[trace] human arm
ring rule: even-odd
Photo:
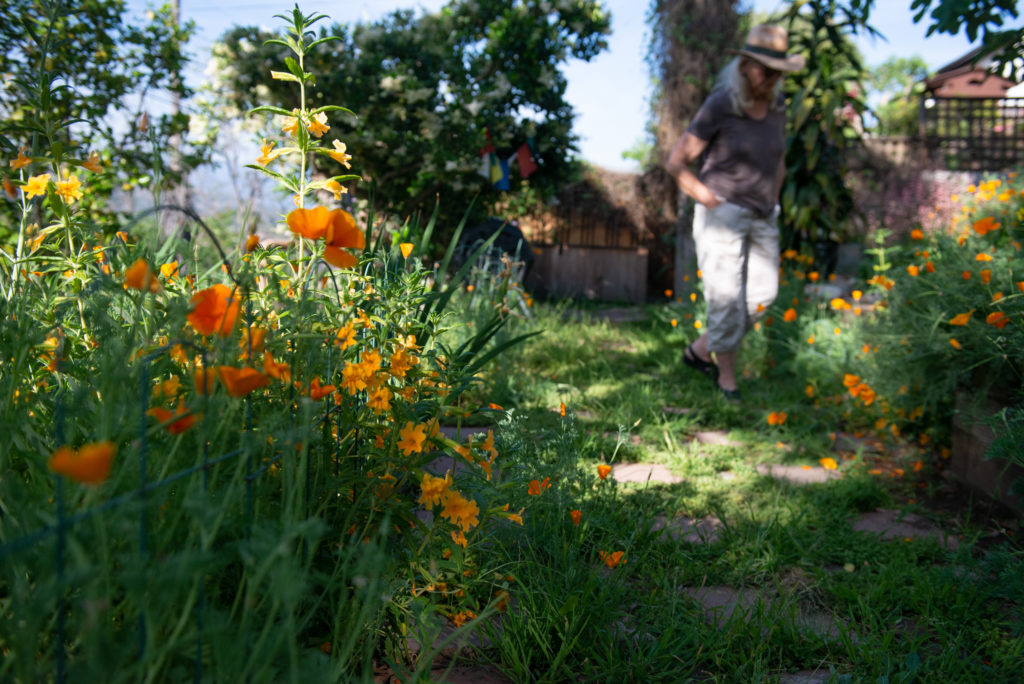
[[[709,208],[717,206],[723,202],[708,188],[699,179],[688,167],[701,155],[708,145],[707,141],[697,137],[689,132],[685,132],[673,146],[665,165],[665,169],[673,178],[682,192]]]

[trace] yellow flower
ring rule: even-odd
[[[261,153],[256,161],[259,166],[264,167],[279,156],[282,152],[280,150],[274,151],[275,142],[271,141],[264,139],[261,146]]]
[[[50,174],[46,173],[41,175],[31,176],[26,183],[22,187],[22,191],[27,199],[31,199],[37,196],[41,196],[45,195],[50,178]]]
[[[976,255],[975,260],[979,262],[989,262],[993,260],[993,257],[987,253],[981,252]]]
[[[90,154],[87,160],[81,164],[82,167],[94,173],[98,173],[102,172],[102,167],[100,164],[100,158],[98,152],[94,150]]]
[[[457,524],[465,531],[469,531],[471,527],[478,524],[479,508],[475,501],[465,498],[457,492],[449,489],[443,499],[444,508],[442,509],[441,516],[449,519],[452,524]]]
[[[838,466],[837,462],[833,458],[829,457],[825,457],[818,460],[822,467],[828,470],[837,470]]]
[[[67,204],[72,204],[75,200],[83,198],[83,194],[80,189],[82,184],[75,175],[71,175],[66,181],[57,181],[56,186],[57,192]]]
[[[15,170],[18,170],[32,162],[31,158],[24,155],[25,147],[20,147],[17,158],[10,161],[10,167]]]
[[[423,445],[426,439],[425,428],[427,427],[423,424],[415,424],[408,421],[400,431],[400,440],[397,445],[402,450],[404,455],[408,456],[414,453],[419,453],[423,451]]]
[[[294,137],[297,133],[298,125],[298,116],[285,116],[281,126],[281,130]],[[293,108],[293,114],[298,114],[298,110]]]
[[[334,149],[328,152],[330,157],[339,163],[344,165],[348,169],[352,169],[349,160],[353,157],[346,153],[347,148],[346,144],[334,139],[333,144]]]
[[[367,400],[367,406],[375,411],[378,415],[391,409],[390,402],[393,395],[390,390],[382,386],[371,391]]]
[[[335,180],[328,180],[325,184],[325,189],[333,193],[336,200],[340,200],[342,194],[347,194],[348,190]]]
[[[408,258],[412,252],[414,247],[413,243],[403,242],[399,246],[401,253],[404,258]]]
[[[310,116],[307,126],[309,132],[319,138],[331,128],[327,123],[327,118],[326,113],[322,112]]]

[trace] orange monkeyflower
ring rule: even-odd
[[[805,393],[808,398],[814,398],[815,394],[815,389],[812,384],[808,384],[805,389]]]
[[[605,464],[599,464],[597,467],[597,471],[598,475],[601,480],[605,480],[612,470],[612,466]]]
[[[993,257],[987,253],[983,252],[979,252],[974,259],[979,262],[991,262],[993,259]]]
[[[426,424],[415,424],[410,421],[400,430],[400,441],[396,444],[402,450],[404,455],[408,456],[414,453],[421,453],[426,439]]]
[[[191,298],[192,310],[187,316],[187,320],[200,335],[210,335],[216,332],[224,338],[230,335],[238,316],[240,305],[237,289],[233,289],[224,284],[217,284],[198,292]]]
[[[246,253],[254,251],[258,247],[259,243],[259,236],[254,233],[248,236],[246,240],[244,249]]]
[[[105,441],[96,443],[85,444],[81,448],[74,450],[67,446],[63,446],[54,451],[48,462],[48,466],[51,471],[85,484],[100,484],[108,479],[111,471],[113,457],[117,451],[113,442]]]
[[[960,342],[955,338],[950,338],[949,342],[951,346],[958,350],[962,348],[962,346]]]
[[[21,187],[26,199],[31,199],[37,196],[42,196],[46,194],[51,174],[47,173],[29,177],[25,184]]]
[[[785,423],[788,416],[786,412],[780,412],[772,411],[767,417],[767,421],[768,425],[772,426],[781,425]]]
[[[352,155],[347,154],[347,145],[337,140],[332,141],[333,150],[328,150],[328,155],[337,162],[343,164],[347,169],[351,169],[351,165],[348,161],[352,159]]]
[[[781,255],[782,259],[791,259],[795,258],[798,254],[797,250],[793,249],[786,249]]]
[[[155,418],[160,423],[166,423],[177,416],[183,416],[164,426],[169,433],[174,435],[181,434],[191,428],[194,424],[197,416],[193,414],[185,415],[187,413],[183,401],[180,400],[174,413],[167,409],[162,407],[153,407],[146,412]]]
[[[174,280],[178,275],[179,265],[177,261],[166,263],[160,266],[160,273],[168,280]]]
[[[77,200],[82,198],[83,194],[81,190],[81,183],[76,175],[71,175],[65,180],[59,180],[55,183],[56,191],[62,198],[66,204],[71,204]]]
[[[17,158],[10,161],[9,164],[13,170],[18,170],[28,165],[32,162],[32,159],[24,154],[26,147],[20,147],[19,149]]]
[[[147,291],[154,293],[161,291],[161,286],[159,282],[156,278],[153,270],[144,258],[139,258],[125,271],[124,280],[124,287],[141,291]]]
[[[570,511],[570,516],[573,522],[574,526],[579,526],[582,517],[582,513],[580,509],[575,509]]]
[[[415,365],[419,363],[419,359],[414,355],[408,352],[404,348],[400,348],[391,356],[389,366],[389,372],[396,377],[404,378],[408,371]]]
[[[909,275],[913,277],[918,277],[920,270],[918,266],[913,264],[907,266],[906,269]]]
[[[989,284],[991,280],[991,269],[982,269],[979,273],[983,284]]]
[[[331,218],[331,211],[326,207],[320,206],[312,209],[298,208],[288,214],[286,221],[291,231],[311,240],[316,240],[322,238],[326,235]]]
[[[393,394],[388,388],[381,386],[371,391],[367,399],[367,406],[372,409],[379,415],[384,412],[390,410],[391,406],[390,404]]]
[[[471,527],[478,524],[479,507],[473,499],[467,499],[457,492],[449,489],[443,501],[442,517],[448,518],[453,525],[457,524],[465,531],[469,531]]]
[[[626,562],[622,560],[624,553],[622,550],[609,553],[599,549],[599,554],[600,558],[608,568],[613,569],[617,567],[621,563]]]
[[[260,167],[265,167],[282,153],[282,150],[274,150],[275,142],[263,139],[260,156],[257,158],[256,162]]]
[[[327,122],[327,115],[323,111],[310,116],[306,126],[309,132],[319,138],[331,128]]]
[[[974,309],[972,309],[965,313],[958,314],[948,321],[950,325],[963,326],[967,325],[973,313]]]
[[[670,325],[673,327],[677,327],[678,323],[678,320],[674,318],[670,320]]]
[[[829,457],[824,457],[818,460],[822,467],[828,470],[837,470],[838,466],[837,462],[833,458]]]
[[[352,322],[348,322],[339,329],[336,336],[335,343],[343,350],[356,344],[355,336],[356,332]]]
[[[221,382],[233,397],[242,397],[269,384],[270,378],[251,367],[238,368],[222,365],[217,368]]]
[[[414,248],[413,243],[405,242],[399,244],[399,248],[401,253],[404,258],[408,258],[411,254]]]
[[[794,308],[790,308],[785,311],[783,318],[784,322],[790,322],[794,321],[797,317],[797,313]]]
[[[545,477],[543,481],[539,481],[535,479],[531,480],[528,485],[528,495],[533,496],[538,496],[545,490],[550,488],[550,478]]]
[[[321,386],[319,378],[315,378],[310,382],[309,392],[309,396],[312,400],[317,401],[329,395],[337,389],[335,385],[329,384]]]
[[[325,242],[324,259],[329,263],[339,268],[350,268],[357,265],[359,259],[344,249],[349,248],[361,250],[365,248],[365,234],[359,230],[352,215],[342,209],[336,209],[330,212],[331,216],[325,232]]]
[[[1000,329],[1004,329],[1011,319],[1002,311],[997,311],[989,314],[986,318],[986,323],[990,324]]]
[[[447,493],[449,488],[453,482],[450,472],[447,472],[443,478],[435,477],[425,473],[421,485],[421,494],[417,502],[426,506],[431,507],[435,506],[441,503]]]
[[[98,152],[93,150],[86,161],[82,162],[81,166],[86,169],[94,173],[98,173],[102,172],[102,167],[100,161],[100,157]]]
[[[924,240],[924,234],[921,229],[913,229],[910,234],[911,238],[914,240]]]

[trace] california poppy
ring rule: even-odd
[[[329,263],[339,268],[349,268],[355,266],[359,260],[353,255],[345,250],[345,248],[353,248],[361,250],[365,248],[365,236],[358,228],[352,215],[342,209],[337,209],[330,212],[330,217],[326,229],[324,259]]]
[[[612,471],[612,466],[605,464],[598,464],[597,469],[598,475],[601,480],[605,480],[610,472]]]
[[[176,416],[184,416],[166,425],[165,428],[170,434],[180,434],[191,428],[194,424],[196,419],[195,415],[186,415],[186,410],[183,402],[179,401],[175,413],[163,407],[152,407],[147,413],[155,418],[161,423],[165,423]]]
[[[116,448],[112,442],[100,442],[83,445],[80,449],[74,450],[66,446],[61,447],[52,454],[48,462],[49,470],[86,484],[98,484],[104,482],[109,477]]]
[[[200,335],[209,335],[216,331],[223,337],[230,335],[238,316],[240,306],[240,302],[237,291],[223,284],[217,284],[198,292],[190,299],[194,309],[187,315],[187,320]]]
[[[250,367],[235,368],[235,367],[222,365],[217,368],[222,383],[233,397],[241,397],[269,384],[270,380],[267,376]]]
[[[161,291],[161,286],[159,282],[156,278],[153,270],[144,258],[139,258],[125,271],[124,282],[124,287],[144,291],[148,291],[153,293]]]
[[[288,214],[286,221],[291,231],[312,240],[323,238],[326,234],[331,217],[331,212],[326,207],[320,206],[312,209],[298,208]]]

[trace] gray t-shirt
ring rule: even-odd
[[[703,104],[689,125],[687,131],[708,143],[699,178],[712,192],[730,202],[750,209],[762,216],[770,216],[778,200],[776,193],[780,163],[785,151],[785,108],[771,109],[761,121],[743,114],[735,115],[728,93],[723,89],[715,89]]]

